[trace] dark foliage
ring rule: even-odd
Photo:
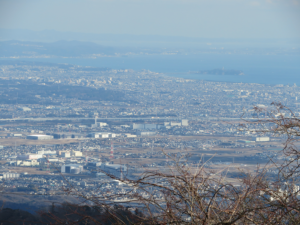
[[[34,215],[26,211],[18,209],[5,208],[0,210],[0,225],[9,225],[13,224],[20,225],[30,225],[45,224],[52,225],[59,224],[94,225],[98,224],[105,225],[121,224],[118,222],[122,221],[122,224],[135,224],[141,222],[142,213],[137,209],[132,212],[127,208],[121,206],[105,207],[94,206],[96,207],[72,205],[66,203],[59,206],[52,205],[48,211],[41,211]]]
[[[26,211],[17,209],[3,208],[5,209],[0,210],[0,224],[3,225],[14,225],[12,224],[21,225],[29,225],[41,224],[38,222],[40,222],[39,218]]]
[[[99,224],[103,225],[122,224],[135,224],[142,221],[140,218],[142,214],[137,210],[135,212],[131,212],[128,208],[116,205],[111,207],[109,206],[86,206],[88,205],[81,206],[69,204],[64,204],[59,206],[52,205],[49,210],[49,212],[40,212],[39,214],[41,217],[42,222],[49,224],[63,224],[94,225]]]
[[[123,95],[121,92],[109,90],[106,90],[102,88],[97,89],[88,87],[80,86],[75,86],[49,83],[46,85],[41,85],[37,83],[30,81],[26,81],[0,80],[0,86],[1,90],[0,95],[0,104],[52,104],[50,105],[60,104],[59,97],[71,98],[75,98],[80,100],[117,101],[122,101]],[[35,96],[41,96],[39,98]]]

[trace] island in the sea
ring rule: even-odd
[[[209,75],[246,75],[242,72],[244,71],[238,70],[233,70],[229,69],[231,70],[225,69],[215,69],[211,70],[204,70],[189,72],[194,74]]]

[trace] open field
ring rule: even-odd
[[[188,162],[192,167],[200,161],[210,163],[209,168],[218,171],[223,171],[224,168],[231,172],[239,172],[239,169],[250,171],[255,171],[258,164],[264,165],[269,161],[266,158],[262,159],[256,156],[257,153],[276,152],[283,148],[282,143],[278,141],[251,143],[249,147],[236,147],[234,142],[238,139],[247,139],[247,137],[223,136],[206,135],[192,136],[173,136],[171,135],[167,136],[142,137],[139,139],[148,138],[147,142],[150,143],[152,138],[156,143],[168,139],[168,141],[178,143],[199,140],[199,143],[206,143],[206,140],[210,142],[219,141],[223,143],[231,143],[230,146],[213,145],[209,144],[199,148],[190,146],[183,149],[173,147],[171,148],[164,148],[156,146],[152,149],[154,154],[150,156],[149,153],[152,151],[151,146],[145,147],[139,147],[135,146],[136,142],[132,142],[131,148],[130,145],[132,140],[125,141],[121,139],[116,139],[114,143],[114,149],[115,159],[111,160],[113,163],[120,164],[125,164],[142,168],[145,166],[149,169],[152,169],[151,164],[155,163],[155,167],[162,168],[161,166],[167,161],[171,162],[173,159],[168,159],[163,153],[170,155],[175,155],[178,153],[190,154]],[[32,140],[17,138],[8,138],[4,139],[0,139],[0,145],[7,146],[34,145],[61,145],[82,142],[84,139],[62,139],[40,140]],[[101,150],[84,151],[84,156],[99,159],[103,158],[110,159],[110,141],[107,139],[100,139],[101,145]],[[50,173],[47,171],[42,171],[29,167],[9,167],[15,172],[21,173],[26,172],[29,174],[45,175]],[[270,145],[275,146],[273,151]],[[124,153],[128,153],[128,155],[124,157]],[[130,157],[131,153],[132,154],[137,156]],[[122,155],[122,157],[118,159],[118,155]]]
[[[19,173],[23,173],[27,172],[28,174],[43,175],[48,175],[49,173],[49,171],[42,171],[34,167],[11,167],[10,165],[9,170],[12,172]]]
[[[80,140],[76,139],[60,139],[42,140],[32,140],[28,139],[12,138],[9,138],[5,139],[0,139],[0,145],[6,146],[10,146],[31,145],[52,145],[61,144],[59,145],[74,143],[80,142]]]

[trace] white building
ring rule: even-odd
[[[117,136],[115,133],[90,133],[88,136],[92,138],[113,138]]]
[[[82,152],[78,151],[72,151],[72,156],[79,157],[83,156],[82,155]]]
[[[97,127],[101,127],[108,126],[108,124],[103,122],[98,122],[96,123]]]
[[[149,136],[157,134],[155,133],[157,132],[145,131],[140,131],[136,133],[138,134],[136,135],[143,136]]]
[[[11,162],[11,164],[15,165],[16,166],[38,166],[39,164],[39,162],[35,159],[29,159],[25,160],[19,160]]]
[[[61,168],[61,173],[69,173],[78,174],[82,172],[83,170],[83,166],[78,164],[65,164],[67,165],[63,165]]]
[[[115,138],[116,136],[116,134],[114,133],[109,133],[109,137],[111,138]]]
[[[41,155],[55,155],[58,153],[56,151],[46,150],[41,150],[36,152],[38,153],[36,154]]]
[[[253,137],[253,141],[260,142],[266,142],[270,141],[270,138],[268,137]]]
[[[126,133],[125,136],[129,138],[137,137],[137,135],[129,134],[131,133]]]
[[[181,122],[170,122],[170,126],[181,126]]]
[[[163,126],[162,125],[156,124],[133,124],[132,127],[132,129],[140,130],[144,130],[144,129],[148,130],[152,130],[159,129]]]
[[[109,125],[108,124],[103,122],[97,122],[95,119],[95,124],[92,124],[92,128],[100,127],[104,127]]]
[[[109,138],[110,137],[110,133],[99,133],[99,138]]]
[[[31,111],[31,108],[25,107],[21,107],[20,110],[25,111],[23,112],[30,111]]]
[[[169,122],[164,122],[164,126],[167,127],[172,126],[170,127],[175,126],[188,126],[189,124],[187,119],[182,119],[181,122],[173,122],[175,121]]]
[[[145,125],[143,124],[133,124],[132,127],[132,129],[145,129]]]
[[[189,124],[187,119],[183,119],[181,122],[181,125],[184,126],[188,126]]]
[[[71,156],[70,153],[71,152],[61,152],[61,157],[62,157],[66,158]]]
[[[23,155],[19,155],[18,154],[17,159],[22,160],[27,160],[38,159],[44,157],[40,154],[25,154]]]
[[[0,179],[12,179],[19,178],[20,174],[18,173],[3,172],[1,173],[0,174]]]

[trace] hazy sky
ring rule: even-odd
[[[254,38],[277,37],[300,37],[300,0],[0,0],[0,28],[18,28],[34,30],[41,30],[52,29],[60,31],[70,31],[90,33],[125,34],[160,35],[165,35],[195,37],[245,37]]]

